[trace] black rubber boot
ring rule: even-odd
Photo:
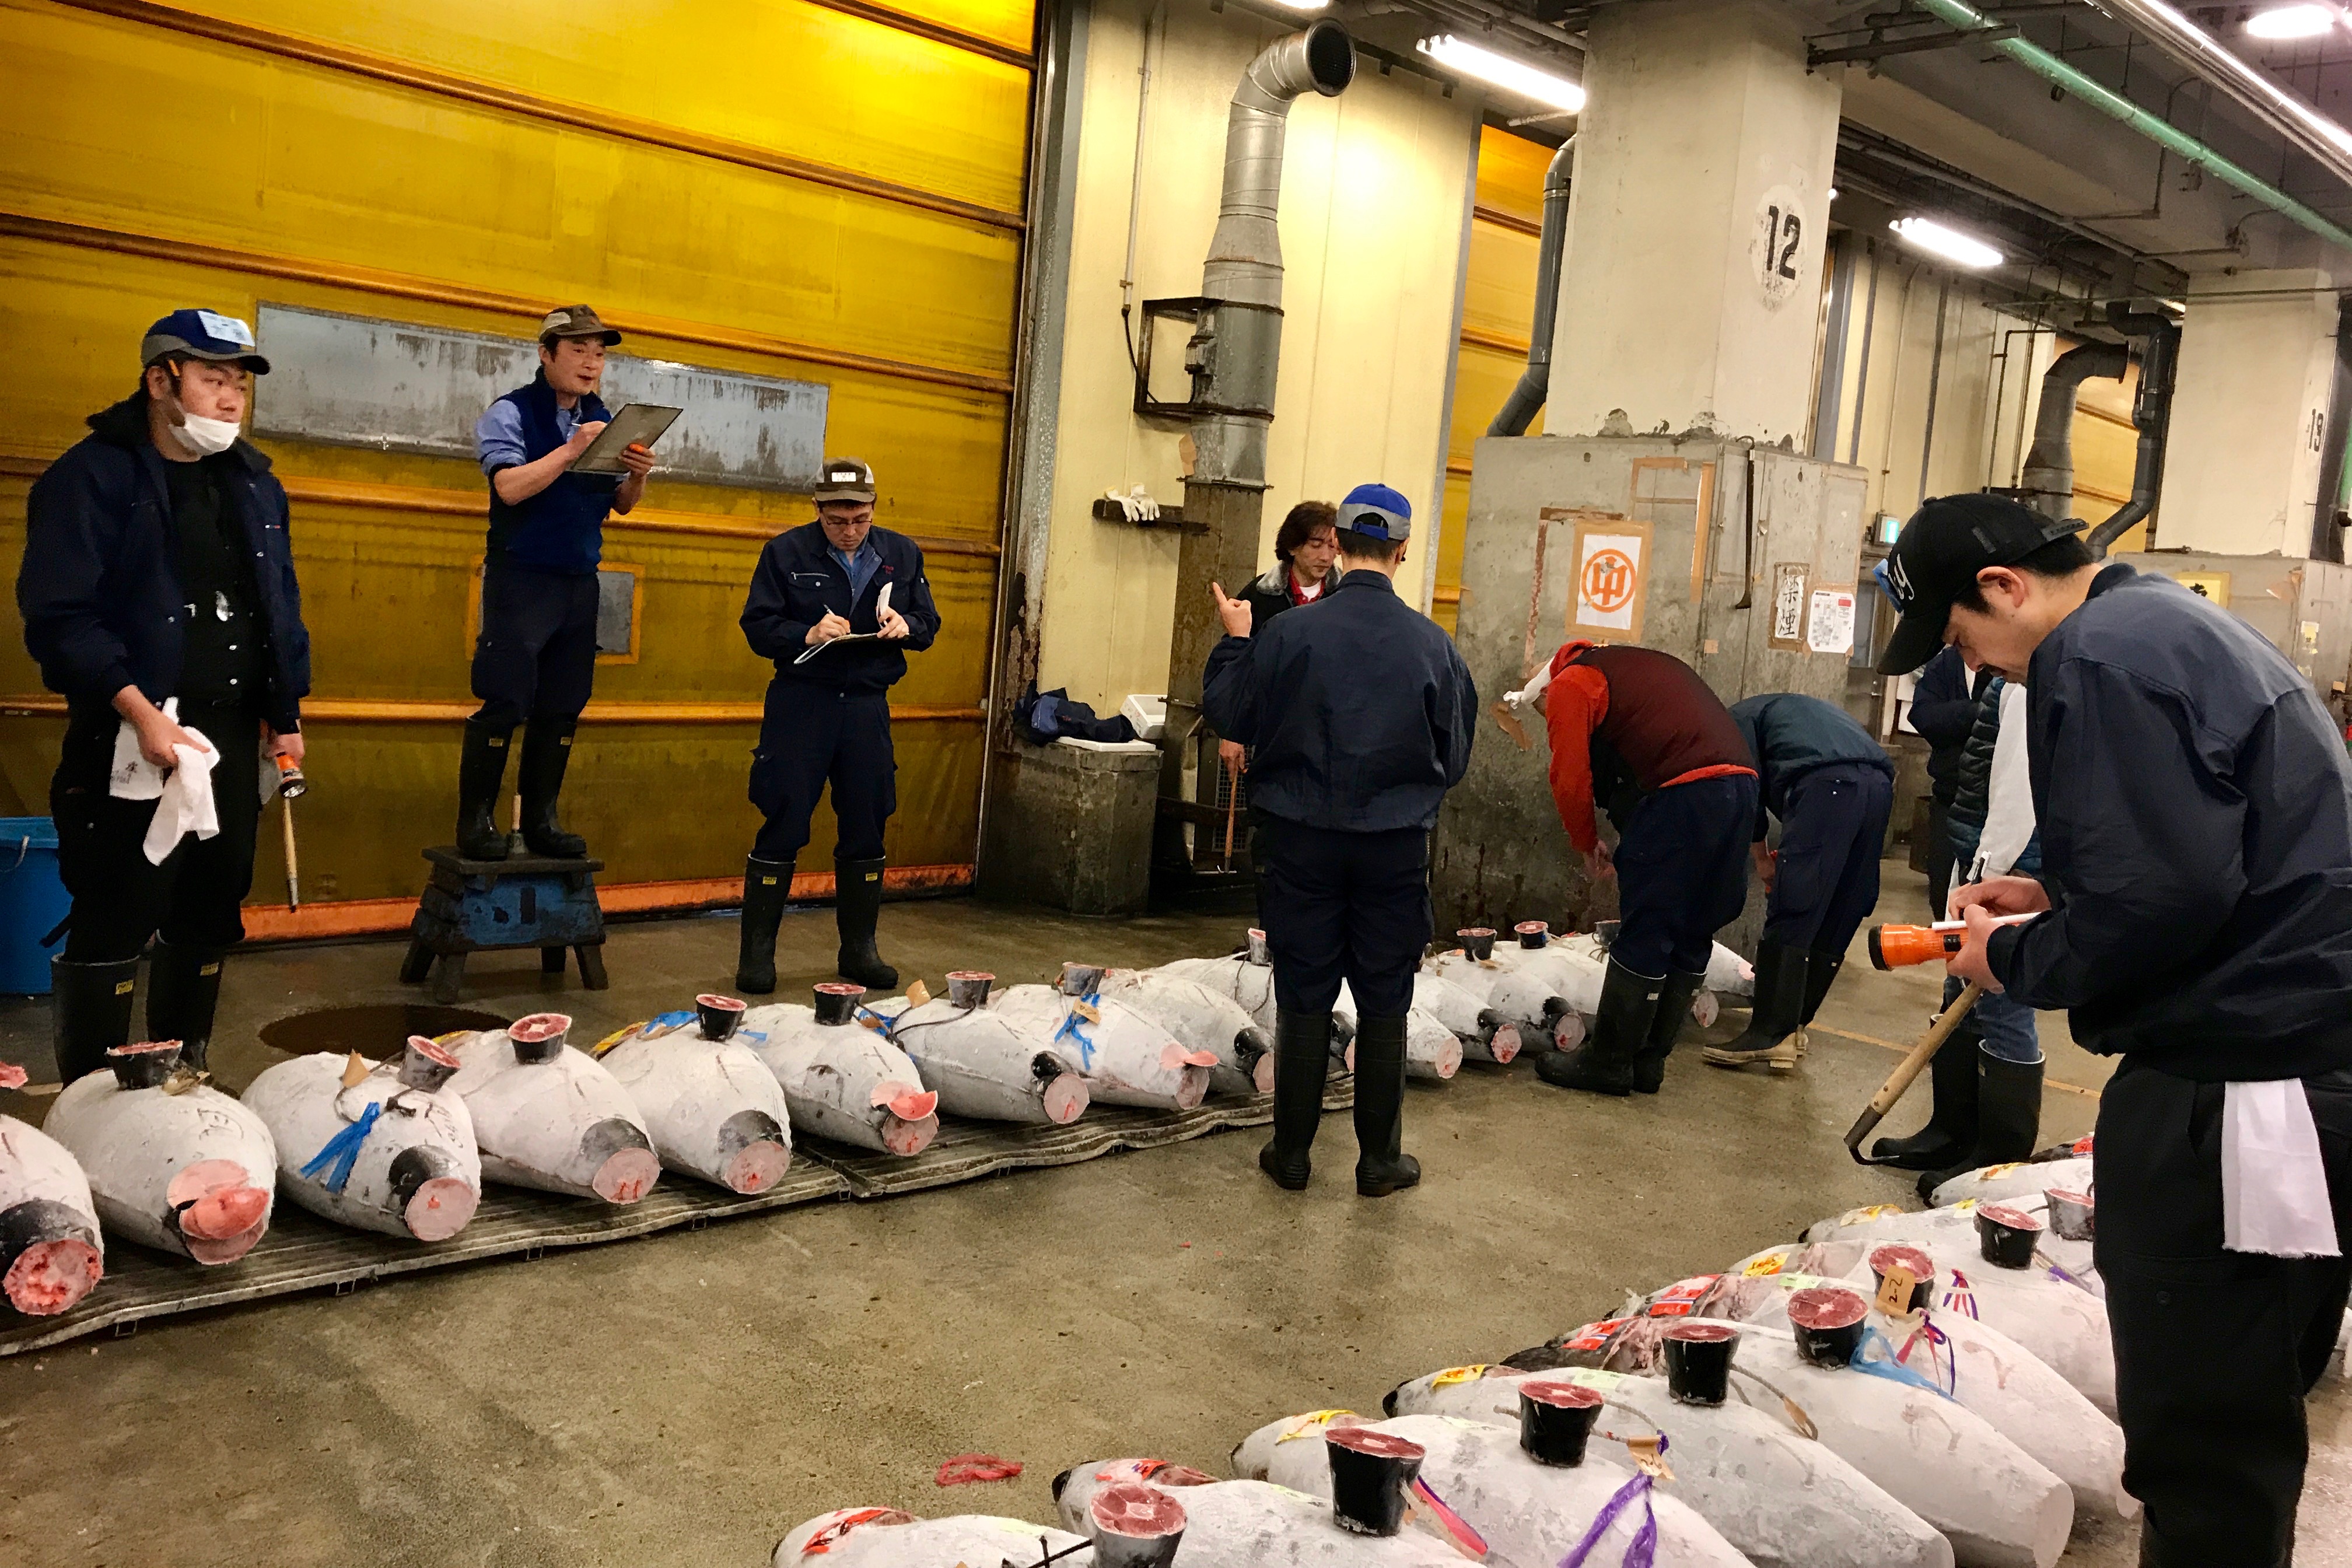
[[[1979,1037],[1973,1016],[1962,1020],[1929,1063],[1932,1100],[1929,1121],[1909,1136],[1880,1138],[1872,1146],[1872,1159],[1904,1169],[1933,1172],[1954,1163],[1973,1144],[1978,1115]]]
[[[1807,956],[1807,969],[1803,1007],[1800,1025],[1801,1028],[1811,1023],[1833,984],[1844,961],[1844,953],[1811,950]]]
[[[1546,1053],[1536,1059],[1538,1076],[1554,1085],[1624,1098],[1633,1090],[1633,1062],[1648,1044],[1665,978],[1640,975],[1612,959],[1608,962],[1600,1005],[1591,1036],[1574,1050]]]
[[[1667,1062],[1684,1025],[1689,1021],[1693,1001],[1705,984],[1705,973],[1670,972],[1663,984],[1649,1035],[1633,1066],[1633,1087],[1636,1092],[1649,1094],[1660,1093]]]
[[[225,949],[201,948],[167,943],[159,939],[152,949],[146,1013],[148,1039],[181,1041],[181,1062],[196,1071],[208,1070],[208,1047],[220,992]]]
[[[497,812],[512,731],[494,728],[469,718],[464,727],[459,779],[459,798],[456,846],[460,856],[476,860],[503,860],[509,854],[509,838],[497,824]]]
[[[836,921],[840,942],[836,971],[845,978],[876,990],[896,986],[898,975],[878,954],[876,937],[887,860],[836,860]]]
[[[1263,1170],[1285,1191],[1306,1189],[1311,1174],[1310,1151],[1319,1125],[1325,1087],[1329,1069],[1333,1021],[1331,1014],[1300,1015],[1277,1011],[1275,1058],[1274,1138],[1262,1148],[1258,1160]]]
[[[1759,944],[1755,967],[1755,987],[1749,1022],[1739,1037],[1725,1045],[1706,1047],[1702,1056],[1711,1065],[1736,1067],[1762,1064],[1785,1071],[1796,1065],[1796,1050],[1789,1038],[1803,1025],[1810,978],[1811,951],[1768,941]]]
[[[789,899],[793,868],[790,865],[747,858],[735,988],[749,994],[769,995],[775,988],[774,948],[782,913]]]
[[[131,1021],[136,1003],[138,961],[135,957],[119,962],[86,963],[52,958],[53,1049],[61,1083],[70,1084],[82,1076],[104,1068],[107,1051],[131,1042]]]
[[[2031,1157],[2038,1142],[2046,1062],[2012,1063],[1980,1050],[1977,1054],[1979,1079],[1974,1147],[1951,1165],[1922,1174],[1917,1187],[1923,1200],[1932,1203],[1934,1190],[1947,1181],[1985,1165],[2024,1161]]]
[[[556,805],[569,763],[576,724],[572,721],[533,721],[527,726],[519,768],[518,782],[522,799],[522,831],[525,846],[534,855],[557,858],[584,858],[588,846],[583,837],[562,830],[557,825]]]
[[[1422,1176],[1418,1161],[1402,1152],[1402,1128],[1404,1093],[1407,1020],[1404,1016],[1377,1017],[1360,1016],[1355,1044],[1356,1058],[1353,1117],[1359,1149],[1356,1180],[1359,1195],[1378,1198],[1417,1184]]]

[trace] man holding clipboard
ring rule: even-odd
[[[568,858],[585,857],[585,839],[558,828],[555,809],[577,725],[593,684],[602,527],[609,512],[628,513],[641,501],[653,460],[647,447],[656,427],[616,451],[591,450],[614,417],[597,395],[608,347],[622,340],[583,303],[555,310],[543,320],[539,343],[540,371],[531,383],[493,402],[476,426],[478,456],[491,488],[490,517],[482,584],[480,627],[472,667],[471,689],[483,706],[466,722],[460,772],[457,848],[468,859],[504,859],[509,847],[496,813],[511,732],[527,724],[519,773],[525,846],[534,854]]]
[[[882,961],[875,941],[886,858],[883,829],[897,803],[887,691],[906,672],[905,651],[929,649],[940,629],[919,546],[904,535],[873,525],[877,490],[872,469],[858,458],[826,459],[814,494],[819,518],[770,540],[755,570],[740,622],[752,652],[775,663],[750,777],[750,799],[766,819],[747,861],[736,988],[761,995],[775,989],[774,944],[798,852],[808,841],[812,815],[829,781],[838,826],[835,853],[839,974],[870,987],[893,987],[897,972]]]

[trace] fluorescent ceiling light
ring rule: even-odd
[[[1891,222],[1889,227],[1904,243],[1963,267],[1978,270],[2000,265],[2005,258],[2000,251],[1982,241],[1934,220],[1916,216],[1908,216]]]
[[[1331,0],[1275,0],[1275,3],[1293,10],[1303,12],[1318,12],[1328,8]]]
[[[1549,105],[1572,114],[1581,111],[1587,97],[1580,84],[1448,35],[1419,40],[1418,50],[1437,63],[1541,104]]]
[[[2337,14],[2332,6],[2321,4],[2303,3],[2278,6],[2254,14],[2245,24],[2245,32],[2255,37],[2274,40],[2302,39],[2317,37],[2329,32],[2337,22]]]

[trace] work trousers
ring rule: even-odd
[[[1403,1017],[1412,1006],[1412,979],[1435,925],[1428,890],[1428,830],[1416,827],[1374,832],[1345,832],[1268,817],[1260,837],[1266,857],[1259,868],[1259,901],[1270,948],[1276,1003],[1281,1011],[1309,1016],[1331,1012],[1344,978],[1361,1017]]]
[[[221,949],[243,940],[240,904],[251,887],[258,816],[261,717],[249,706],[181,702],[177,721],[203,734],[221,754],[211,777],[220,832],[209,839],[185,835],[160,866],[148,862],[142,845],[158,802],[116,799],[108,793],[114,750],[122,721],[110,708],[73,710],[50,791],[51,814],[57,826],[60,876],[72,900],[64,957],[73,963],[108,963],[138,957],[156,933],[175,946]]]
[[[1938,798],[1931,801],[1926,829],[1927,841],[1926,849],[1928,882],[1929,920],[1936,921],[1946,920],[1953,875],[1954,854],[1949,833],[1949,803]]]
[[[483,704],[473,717],[483,725],[508,731],[527,721],[577,721],[593,690],[599,592],[597,574],[569,574],[548,572],[494,558],[487,564],[483,577],[480,626],[471,670],[472,692]]]
[[[1788,788],[1763,939],[1788,947],[1843,954],[1863,921],[1874,912],[1880,891],[1879,865],[1893,800],[1893,780],[1881,769],[1860,764],[1824,763],[1795,776]]]
[[[1629,812],[1614,852],[1622,925],[1610,956],[1623,967],[1647,976],[1706,972],[1715,932],[1738,917],[1745,903],[1757,801],[1758,782],[1752,774],[1719,775],[1664,788],[1645,796]]]
[[[767,689],[761,731],[751,770],[749,798],[765,819],[751,850],[755,858],[790,865],[808,841],[813,813],[829,783],[837,826],[835,859],[843,861],[878,859],[885,856],[885,826],[896,808],[895,765],[887,692],[846,690],[779,677]]]
[[[2226,1085],[2194,1082],[2126,1059],[2104,1090],[2093,1157],[2099,1209],[2095,1259],[2104,1280],[2116,1355],[2117,1403],[2126,1440],[2125,1487],[2144,1503],[2143,1568],[2278,1568],[2290,1553],[2307,1450],[2304,1400],[2334,1351],[2352,1275],[2345,1258],[2288,1258],[2225,1252],[2221,1161]],[[2321,1142],[2339,1241],[2352,1240],[2352,1069],[2304,1080]]]
[[[2045,1059],[2039,1043],[2035,1010],[1998,993],[1985,990],[1972,1006],[1967,1018],[1958,1026],[1959,1037],[1973,1037],[1985,1054],[2018,1065],[2030,1065]],[[1948,1009],[1963,989],[1963,983],[1956,977],[1947,976],[1942,1005]]]

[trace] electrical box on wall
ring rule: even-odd
[[[1475,447],[1456,638],[1486,707],[1467,777],[1449,796],[1440,818],[1431,875],[1441,930],[1535,919],[1582,924],[1598,912],[1581,863],[1560,826],[1549,786],[1549,749],[1538,725],[1528,727],[1524,747],[1494,716],[1496,705],[1570,639],[1638,644],[1669,652],[1692,666],[1727,704],[1762,691],[1798,691],[1846,705],[1850,656],[1874,628],[1858,561],[1868,523],[1863,469],[1718,438],[1484,437]],[[1735,933],[1760,922],[1760,900],[1751,896],[1749,915],[1723,940],[1748,950]]]
[[[2224,554],[2189,550],[2117,553],[2109,559],[2169,576],[2233,613],[2267,638],[2312,685],[2324,702],[2344,690],[2352,676],[2352,566],[2316,559]]]

